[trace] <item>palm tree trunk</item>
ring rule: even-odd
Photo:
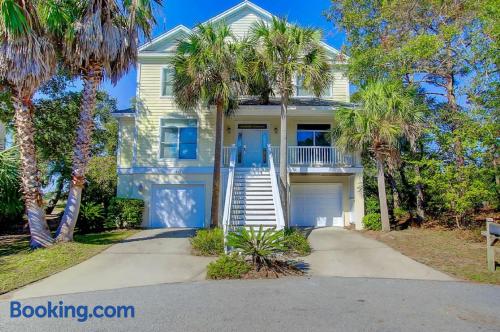
[[[283,215],[286,227],[290,226],[289,225],[288,214],[288,193],[287,189],[288,185],[287,158],[287,107],[286,96],[282,97],[281,104],[280,127],[280,154],[279,158],[280,162],[280,186],[279,184],[282,205]]]
[[[220,180],[222,145],[222,137],[223,115],[223,103],[219,101],[216,106],[216,125],[215,148],[214,165],[213,176],[212,193],[211,216],[211,227],[217,227],[219,224],[219,212]]]
[[[390,226],[388,210],[386,193],[385,182],[384,170],[383,161],[380,156],[376,158],[377,165],[377,172],[378,192],[380,208],[381,215],[382,229],[383,232],[390,232]]]
[[[31,235],[30,246],[33,248],[47,247],[53,244],[53,240],[50,231],[46,222],[45,213],[43,206],[43,199],[40,190],[41,186],[35,148],[34,137],[33,111],[31,105],[31,96],[27,96],[21,97],[20,93],[14,92],[12,98],[13,105],[15,109],[15,123],[20,154],[21,172],[21,186]]]
[[[62,175],[59,175],[61,176],[57,179],[56,190],[56,191],[53,198],[50,199],[45,210],[46,215],[47,214],[51,214],[56,206],[61,197],[63,188],[64,186],[64,179]]]
[[[417,217],[419,222],[423,222],[425,220],[424,203],[424,199],[423,186],[420,179],[420,166],[416,165],[415,168],[415,173],[417,178],[419,179],[415,186],[416,192],[417,192],[416,199],[416,209]]]
[[[58,229],[56,240],[59,242],[67,242],[73,240],[73,235],[79,212],[82,196],[82,192],[85,182],[85,176],[86,170],[90,157],[91,141],[91,137],[93,126],[93,113],[96,103],[97,90],[101,80],[101,68],[98,64],[90,67],[83,76],[84,85],[83,90],[83,98],[81,107],[73,158],[72,181],[65,210]]]

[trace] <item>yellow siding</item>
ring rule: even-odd
[[[147,62],[143,61],[140,66],[140,79],[138,105],[138,112],[136,122],[138,131],[137,150],[137,166],[189,167],[190,166],[209,166],[213,161],[213,150],[214,148],[213,137],[215,118],[215,113],[213,108],[210,109],[202,108],[186,112],[179,109],[171,97],[161,97],[161,72],[166,60],[148,60]],[[160,122],[161,118],[177,117],[175,116],[189,117],[198,119],[198,158],[195,160],[160,160],[159,155],[159,144]]]
[[[134,133],[134,122],[133,118],[121,118],[120,121],[120,149],[118,159],[119,157],[119,168],[128,168],[132,167],[133,155]]]

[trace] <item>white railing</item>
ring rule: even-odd
[[[223,167],[228,167],[230,162],[231,154],[232,149],[234,148],[234,144],[233,146],[223,146],[222,151],[222,163]]]
[[[317,166],[348,167],[357,166],[358,162],[353,154],[347,154],[342,152],[334,147],[304,146],[288,146],[288,164],[291,166],[309,166],[313,167]]]
[[[234,175],[235,171],[236,159],[236,149],[235,145],[228,148],[229,152],[229,159],[228,163],[229,169],[225,196],[223,218],[222,223],[223,227],[224,241],[224,249],[227,254],[228,249],[226,243],[226,239],[230,224],[231,220],[231,211],[233,192]]]
[[[271,181],[273,197],[274,205],[275,205],[277,230],[281,230],[285,228],[285,223],[283,213],[281,202],[280,191],[278,185],[277,174],[275,168],[273,152],[273,148],[269,144],[267,148],[269,169]]]
[[[280,148],[279,146],[271,146],[271,151],[273,155],[274,159],[274,164],[275,166],[279,166],[280,164],[280,158],[279,154]]]

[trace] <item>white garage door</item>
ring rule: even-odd
[[[342,184],[291,184],[291,226],[312,226],[316,227],[335,226],[344,226],[342,203]]]
[[[153,186],[151,197],[151,220],[150,225],[155,228],[176,227],[204,227],[205,208],[204,185],[162,185],[160,186]]]

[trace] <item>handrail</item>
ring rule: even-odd
[[[284,229],[285,225],[284,217],[282,207],[280,193],[277,180],[277,174],[275,168],[273,154],[273,149],[269,143],[267,147],[269,169],[271,181],[273,197],[276,213],[277,220],[276,221],[277,225],[276,230],[280,230]]]
[[[288,146],[288,164],[291,165],[324,166],[343,166],[352,167],[359,166],[359,161],[355,154],[343,153],[335,147],[307,146]]]
[[[229,169],[226,188],[224,208],[222,226],[223,224],[224,244],[224,249],[227,254],[227,248],[226,239],[228,232],[229,225],[231,216],[231,211],[233,191],[233,186],[235,169],[236,161],[236,148],[234,144],[231,147],[229,165]]]

